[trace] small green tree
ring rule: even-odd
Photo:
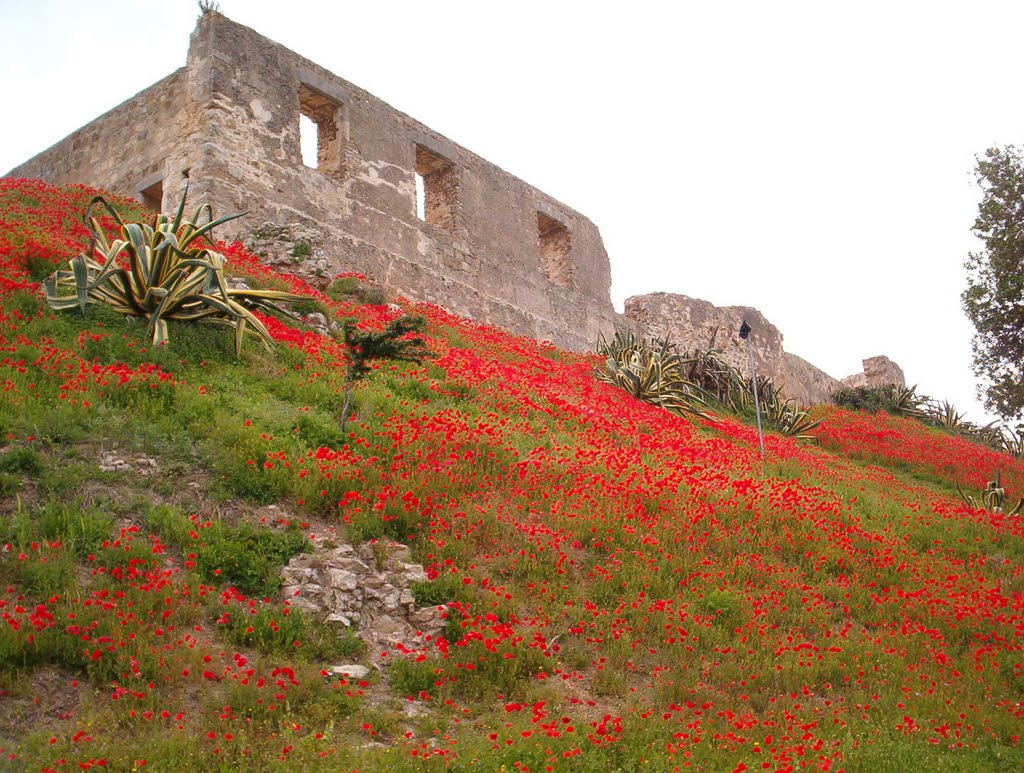
[[[1024,273],[1024,158],[1014,146],[987,149],[984,158],[977,159],[976,176],[983,193],[973,231],[984,242],[983,250],[969,254],[965,264],[968,274],[967,286],[962,295],[963,308],[977,330],[972,343],[974,373],[982,380],[985,406],[1007,420],[1024,417]]]
[[[390,322],[383,331],[377,332],[360,330],[352,321],[346,322],[343,329],[343,337],[348,350],[349,361],[346,367],[344,401],[340,422],[343,426],[347,422],[352,405],[354,384],[372,373],[371,362],[381,360],[391,360],[419,363],[435,354],[427,348],[425,341],[418,334],[426,324],[425,318],[418,315],[405,315]]]

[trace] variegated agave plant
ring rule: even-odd
[[[698,386],[686,377],[686,367],[690,362],[676,353],[673,345],[666,339],[642,339],[627,331],[617,331],[612,341],[600,340],[596,350],[607,358],[603,367],[598,369],[596,375],[598,379],[623,389],[636,398],[660,406],[677,414],[688,414],[711,419],[707,411],[709,396]]]
[[[821,418],[812,418],[809,411],[801,409],[794,399],[784,399],[779,388],[767,377],[759,376],[757,380],[757,389],[762,411],[769,427],[782,434],[801,440],[814,441],[815,437],[809,433],[824,422]],[[754,408],[752,394],[754,387],[752,379],[747,378],[742,381],[743,389],[737,396],[737,404],[748,413]]]
[[[64,310],[79,306],[85,314],[88,303],[106,303],[120,313],[146,321],[154,346],[168,341],[167,320],[192,321],[205,320],[234,328],[236,354],[240,352],[245,335],[252,335],[269,347],[274,343],[268,331],[251,310],[258,308],[289,313],[276,304],[307,300],[306,296],[280,291],[228,288],[225,278],[225,258],[205,245],[214,227],[241,216],[237,214],[214,220],[211,205],[198,206],[190,220],[183,218],[187,193],[187,186],[174,218],[158,213],[151,222],[124,222],[114,208],[101,196],[94,197],[85,212],[84,221],[91,236],[89,248],[69,261],[69,268],[55,271],[43,283],[47,302],[53,309]],[[111,241],[93,213],[99,206],[113,217],[120,230],[119,238]],[[205,214],[206,222],[199,225]]]
[[[966,494],[958,483],[957,488],[961,498],[971,506],[977,508],[984,507],[988,512],[997,514],[1002,513],[1006,500],[1006,493],[1001,482],[1001,471],[997,470],[993,481],[988,482],[980,502],[972,495]],[[1020,513],[1024,507],[1024,498],[1021,498],[1013,509],[1008,511],[1007,515],[1014,516]]]

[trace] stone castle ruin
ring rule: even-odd
[[[782,335],[755,310],[742,307],[719,308],[685,296],[657,293],[628,299],[624,315],[615,313],[610,298],[611,268],[598,228],[586,217],[314,63],[216,12],[204,13],[192,35],[186,65],[8,173],[55,183],[84,183],[136,198],[153,209],[172,209],[189,181],[192,201],[210,203],[217,214],[248,211],[248,217],[225,224],[217,235],[246,242],[271,262],[287,262],[287,269],[325,282],[340,271],[354,271],[410,299],[434,303],[481,322],[573,350],[587,350],[622,326],[650,335],[668,335],[684,349],[707,345],[712,329],[718,330],[715,343],[746,372],[747,365],[735,333],[744,314],[754,327],[758,364],[801,403],[823,402],[839,383],[807,362],[782,350]],[[316,166],[302,163],[300,117],[316,128]]]

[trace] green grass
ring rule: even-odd
[[[276,532],[267,526],[243,522],[233,525],[220,521],[191,519],[171,507],[159,506],[151,509],[146,515],[146,522],[149,528],[162,536],[191,558],[190,562],[204,581],[214,584],[230,584],[246,595],[263,598],[275,595],[280,587],[280,569],[290,558],[308,548],[308,544],[297,524]]]

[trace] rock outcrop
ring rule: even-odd
[[[905,376],[900,366],[884,355],[880,355],[862,360],[863,372],[845,377],[841,382],[843,386],[856,388],[861,387],[875,388],[894,384],[901,386],[906,386]]]

